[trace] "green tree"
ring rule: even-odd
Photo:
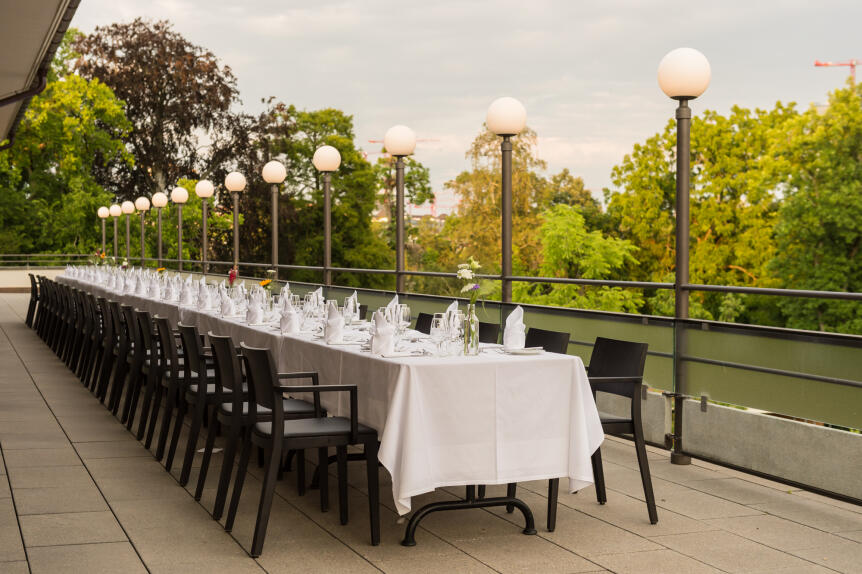
[[[76,253],[91,252],[100,246],[100,226],[95,214],[98,207],[111,202],[111,194],[105,191],[93,175],[94,166],[109,168],[133,165],[132,158],[125,150],[122,138],[128,133],[130,125],[124,114],[123,103],[117,99],[109,88],[97,80],[88,81],[76,75],[55,76],[42,94],[33,98],[19,127],[15,143],[9,150],[0,153],[0,238],[3,252],[57,252]]]
[[[785,199],[781,208],[776,229],[777,248],[772,268],[783,287],[799,289],[862,292],[862,125],[862,89],[849,87],[831,92],[828,107],[822,111],[812,107],[786,126],[784,137],[776,139],[774,154],[782,160],[777,169],[783,176]],[[787,327],[862,334],[862,304],[856,302],[813,299],[782,299],[779,305],[787,317]]]
[[[628,240],[606,237],[598,230],[588,230],[584,216],[578,207],[565,204],[557,204],[544,214],[540,232],[542,247],[542,262],[539,270],[542,277],[554,277],[596,279],[620,279],[628,267],[639,264],[634,255],[638,249]],[[637,312],[643,304],[641,291],[607,287],[592,287],[577,285],[516,283],[513,290],[513,299],[519,301],[560,306],[612,311]]]
[[[798,116],[793,106],[779,104],[772,110],[749,110],[735,106],[728,117],[707,110],[692,123],[690,272],[691,282],[724,285],[774,286],[767,267],[776,250],[772,237],[778,203],[776,191],[779,184],[772,144],[784,131],[788,122]],[[639,144],[612,171],[612,181],[618,192],[608,194],[609,216],[622,237],[630,239],[641,248],[641,266],[635,270],[633,280],[673,281],[675,253],[675,124],[670,121],[664,131]],[[738,308],[726,302],[724,311],[720,311],[724,296],[696,292],[692,297],[692,315],[705,317],[728,316],[728,309]],[[672,293],[662,293],[650,302],[649,311],[665,314],[672,306]]]

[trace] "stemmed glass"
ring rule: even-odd
[[[405,304],[399,304],[396,309],[396,326],[399,336],[403,334],[405,330],[409,327],[411,320],[411,311],[409,306]]]
[[[430,336],[431,340],[436,344],[438,356],[443,354],[442,345],[446,340],[448,336],[448,331],[444,314],[440,313],[435,313],[431,321]]]

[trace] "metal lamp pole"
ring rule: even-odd
[[[162,208],[157,206],[157,253],[158,267],[161,268],[162,266]]]
[[[238,266],[239,254],[239,236],[238,232],[239,218],[239,192],[232,192],[233,202],[233,262],[235,267]]]
[[[130,214],[127,213],[125,218],[126,220],[126,259],[128,260],[130,257]]]
[[[502,303],[508,303],[512,302],[512,283],[511,279],[512,273],[512,152],[513,148],[510,135],[504,135],[501,143],[502,161],[501,188],[501,244]]]
[[[118,217],[114,215],[113,228],[113,250],[115,260],[118,256],[118,226],[117,221]]]
[[[208,272],[207,256],[208,252],[208,199],[214,194],[214,186],[209,180],[203,179],[198,181],[195,187],[195,193],[201,200],[202,217],[201,258],[202,271],[205,276]]]
[[[316,169],[323,173],[324,227],[324,252],[323,256],[324,284],[328,286],[332,283],[331,269],[332,265],[331,256],[331,173],[340,167],[341,157],[337,149],[332,146],[325,145],[318,148],[313,155],[312,162]]]
[[[180,202],[177,206],[178,228],[178,269],[181,273],[183,269],[183,248],[182,225],[182,210],[183,206]]]
[[[145,212],[141,210],[140,215],[140,251],[141,267],[145,267]]]
[[[396,157],[396,262],[396,291],[400,293],[404,292],[405,288],[405,277],[404,273],[405,267],[405,230],[404,226],[405,208],[404,174],[405,166],[404,157],[400,155]]]
[[[675,280],[674,284],[675,306],[674,337],[674,391],[672,395],[674,402],[673,447],[670,461],[675,464],[690,464],[691,458],[684,453],[682,444],[683,416],[685,397],[685,321],[689,315],[689,250],[690,228],[689,198],[690,190],[690,144],[691,110],[687,102],[699,96],[708,88],[711,73],[708,61],[699,51],[688,48],[680,48],[670,52],[662,59],[658,69],[658,82],[665,94],[679,103],[675,114],[677,129],[676,156],[676,181]]]
[[[101,218],[102,246],[101,252],[104,254],[106,249],[106,225],[105,218]]]
[[[489,106],[486,117],[486,124],[489,130],[502,137],[501,148],[501,276],[502,289],[501,298],[503,303],[510,303],[512,299],[512,201],[512,156],[513,146],[511,138],[521,132],[526,126],[526,111],[522,103],[512,97],[503,97],[497,99]]]
[[[278,261],[278,193],[279,193],[277,184],[273,183],[271,186],[271,211],[272,233],[272,266],[276,273],[277,277]]]
[[[324,270],[324,285],[329,286],[332,282],[331,269],[332,264],[331,259],[331,191],[330,187],[331,183],[331,172],[324,172],[323,176],[324,186],[324,260],[323,264]]]

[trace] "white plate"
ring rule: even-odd
[[[511,355],[537,355],[544,354],[546,350],[542,349],[529,348],[521,349],[509,349],[503,348],[503,353]]]

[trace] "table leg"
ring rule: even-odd
[[[415,546],[415,531],[423,518],[434,512],[445,511],[503,506],[516,508],[521,511],[525,519],[525,527],[522,532],[526,535],[535,535],[536,532],[533,515],[528,505],[519,499],[512,497],[502,497],[475,499],[475,487],[468,487],[466,500],[450,501],[431,503],[420,508],[411,518],[406,528],[404,538],[400,544],[407,546]]]

